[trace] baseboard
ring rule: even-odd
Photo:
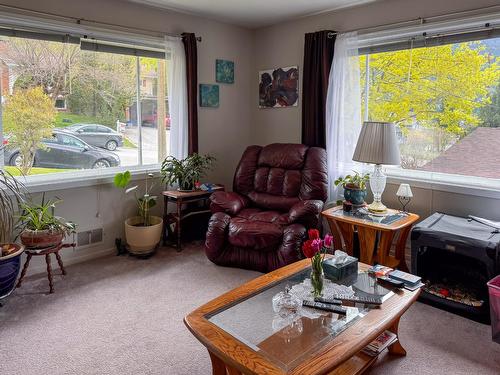
[[[93,251],[77,250],[77,252],[72,254],[72,256],[67,258],[63,257],[64,266],[69,266],[75,264],[84,262],[93,259],[98,258],[116,253],[116,247],[111,247],[109,248],[100,249]],[[39,264],[32,261],[28,270],[28,277],[34,275],[46,273],[46,264],[44,260]],[[54,256],[52,258],[52,265],[53,269],[57,269],[57,263]],[[43,257],[33,257],[32,259],[38,258],[43,259]],[[70,247],[70,249],[64,251],[72,251]],[[82,252],[81,255],[77,253]],[[23,263],[24,265],[24,258]]]

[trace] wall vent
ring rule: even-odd
[[[94,229],[78,232],[77,233],[77,247],[87,246],[90,245],[104,241],[103,240],[103,228],[96,228],[98,229]]]

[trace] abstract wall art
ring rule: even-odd
[[[219,107],[219,85],[213,84],[199,84],[199,98],[201,107],[210,107],[214,108]]]
[[[298,77],[299,75],[297,66],[287,67],[261,71],[259,73],[259,108],[270,108],[283,107],[298,106]]]
[[[216,82],[222,83],[233,84],[234,82],[234,62],[228,60],[216,59]]]

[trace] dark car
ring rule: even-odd
[[[37,150],[35,154],[34,163],[35,167],[70,169],[85,169],[114,167],[120,165],[120,159],[116,154],[90,145],[68,132],[59,130],[54,130],[51,138],[43,140],[44,147]],[[12,148],[7,144],[5,150],[5,163],[14,166],[19,166],[22,159],[18,149]]]
[[[98,124],[74,124],[61,130],[70,132],[90,145],[108,149],[108,150],[113,151],[118,147],[123,147],[123,135],[106,126]]]

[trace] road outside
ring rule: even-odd
[[[159,163],[158,156],[157,129],[150,127],[142,127],[142,146],[143,165]],[[138,163],[138,157],[139,147],[135,148],[119,148],[114,152],[121,158],[121,166],[136,166]],[[127,126],[123,133],[132,143],[138,145],[138,127],[134,126]],[[168,130],[166,137],[167,148],[169,143],[169,137],[170,133]]]

